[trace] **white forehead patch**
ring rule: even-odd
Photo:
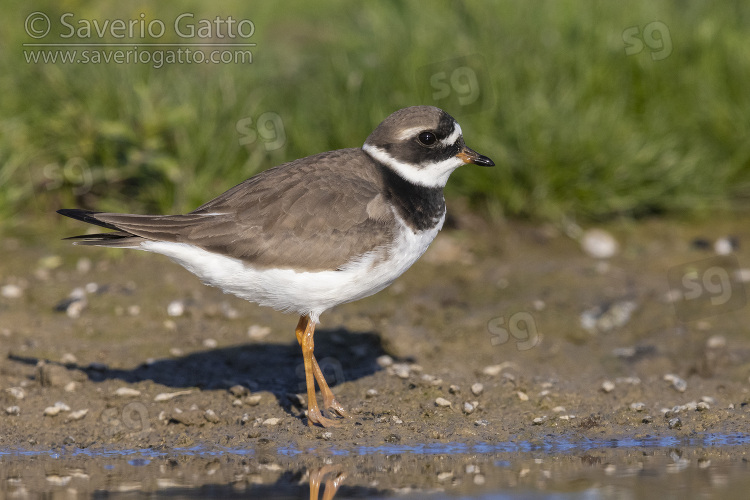
[[[365,143],[363,150],[377,161],[387,166],[405,180],[417,185],[434,188],[436,187],[443,188],[446,184],[451,173],[457,168],[464,164],[463,160],[455,156],[438,162],[427,162],[415,165],[399,161],[382,149]]]

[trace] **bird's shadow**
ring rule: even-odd
[[[197,387],[206,390],[226,390],[240,384],[253,392],[268,391],[274,394],[282,406],[299,405],[294,395],[305,392],[305,377],[301,350],[296,340],[291,343],[252,343],[212,349],[175,357],[152,360],[131,369],[118,369],[96,364],[84,366],[75,364],[64,364],[67,368],[82,370],[91,381],[98,382],[115,379],[130,383],[135,383],[149,380],[162,385],[175,388]],[[351,332],[342,328],[317,330],[315,336],[315,356],[331,388],[346,381],[356,380],[371,375],[380,369],[376,359],[385,353],[379,336],[373,332]],[[16,362],[36,365],[41,359],[10,354],[9,359]],[[50,361],[46,363],[61,364]]]

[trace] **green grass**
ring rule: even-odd
[[[400,107],[432,102],[429,75],[458,67],[454,59],[467,56],[479,76],[480,106],[459,104],[460,79],[443,107],[461,122],[468,145],[496,160],[496,168],[465,167],[452,175],[447,196],[468,196],[476,207],[493,213],[552,220],[568,217],[596,220],[622,215],[699,214],[718,209],[746,207],[750,191],[750,28],[750,4],[690,2],[381,2],[375,4],[299,2],[225,2],[214,8],[203,3],[163,4],[72,2],[12,2],[0,24],[0,222],[20,213],[44,218],[61,206],[80,206],[104,210],[175,213],[190,210],[251,175],[279,163],[334,148],[358,146],[383,118]],[[76,14],[72,21],[83,19],[163,19],[169,32],[159,42],[188,42],[170,34],[171,22],[182,12],[193,12],[196,19],[232,16],[255,23],[253,64],[167,64],[158,69],[145,64],[26,64],[22,44],[35,41],[24,32],[24,20],[31,11],[44,11],[55,23],[64,11]],[[243,145],[237,126],[264,115],[279,120],[286,138],[281,148],[268,148],[262,139]],[[653,21],[664,23],[657,33],[671,42],[672,52],[644,47],[640,53],[627,55],[622,32],[636,26],[640,34]],[[55,28],[45,41],[61,41]]]

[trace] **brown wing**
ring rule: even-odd
[[[284,164],[256,175],[188,214],[172,216],[153,216],[99,213],[90,216],[109,226],[146,239],[190,243],[210,251],[220,252],[262,267],[300,268],[311,271],[340,268],[357,256],[388,245],[394,237],[394,216],[380,194],[381,179],[374,164],[361,149],[346,149],[321,154]]]

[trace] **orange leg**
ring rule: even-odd
[[[347,473],[339,472],[337,468],[331,465],[327,465],[322,468],[311,473],[310,474],[309,482],[310,490],[310,500],[318,500],[320,485],[326,475],[332,472],[337,473],[336,478],[325,480],[325,487],[323,496],[323,500],[332,500],[341,484],[346,479]]]
[[[333,393],[325,381],[323,374],[314,356],[314,342],[313,338],[315,325],[308,316],[301,316],[296,329],[296,337],[302,349],[305,370],[308,400],[308,425],[312,426],[316,422],[324,427],[338,425],[336,421],[324,417],[318,406],[315,394],[315,381],[317,381],[322,393],[325,409],[331,408],[340,415],[349,416],[343,407],[337,402]]]

